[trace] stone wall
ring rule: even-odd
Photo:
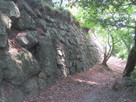
[[[30,1],[28,4],[26,0],[18,0],[14,3],[13,1],[5,0],[0,0],[0,7],[0,102],[22,102],[26,98],[33,98],[39,95],[39,92],[44,90],[50,85],[54,83],[59,77],[63,76],[67,76],[67,75],[85,71],[94,65],[98,60],[99,55],[95,44],[90,42],[86,36],[86,30],[80,28],[77,21],[75,19],[71,18],[69,14],[64,14],[59,11],[52,9],[48,7],[44,7],[38,4],[34,4],[30,5]]]

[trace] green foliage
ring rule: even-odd
[[[136,80],[136,71],[135,69],[132,73],[132,74],[131,78]]]
[[[136,86],[136,80],[135,80],[131,78],[127,78],[126,80],[126,84],[125,82],[126,86]]]
[[[83,9],[82,12],[83,10],[83,15],[81,15],[84,20],[89,23],[90,22],[94,22],[95,24],[99,24],[104,27],[111,26],[118,27],[116,28],[128,27],[128,26],[133,28],[134,20],[136,18],[132,17],[136,12],[135,13],[135,8],[136,8],[133,4],[132,5],[130,0],[117,0],[119,1],[113,0],[105,0],[107,1],[101,0],[102,1],[98,0],[81,0],[83,1],[79,1],[78,6],[82,8]]]
[[[125,77],[125,85],[128,86],[136,86],[136,70],[134,70],[131,74],[131,76],[129,77]]]
[[[71,14],[68,9],[67,9],[62,6],[56,8],[60,11],[62,12],[60,13],[71,15]]]
[[[68,9],[63,6],[58,5],[60,4],[60,0],[57,0],[54,2],[53,3],[54,6],[49,5],[46,1],[47,0],[34,0],[35,2],[42,5],[51,9],[51,11],[55,11],[59,13],[66,14],[64,15],[69,15],[70,17],[71,14]]]
[[[77,14],[76,18],[80,21],[81,21],[82,26],[93,28],[98,32],[96,33],[100,35],[104,38],[106,43],[107,33],[108,35],[107,30],[110,30],[110,32],[114,38],[115,50],[114,48],[113,54],[121,58],[127,58],[127,54],[128,54],[132,46],[134,41],[133,40],[134,30],[136,18],[135,19],[136,11],[136,2],[131,0],[76,0],[77,1],[75,4],[78,7],[79,11]],[[73,4],[75,1],[75,0],[73,0]]]
[[[77,7],[78,8],[78,12],[75,14],[74,14],[76,19],[81,22],[80,25],[83,28],[93,28],[103,39],[106,45],[107,39],[108,30],[110,30],[110,35],[111,33],[114,38],[114,43],[115,49],[114,47],[113,55],[114,55],[120,58],[127,58],[127,54],[128,54],[133,44],[134,25],[135,17],[136,13],[135,8],[136,10],[135,2],[132,2],[132,0],[69,0],[69,4],[67,5],[73,6],[73,5]],[[61,13],[70,15],[70,12],[66,9],[64,5],[61,5],[60,7],[61,0],[55,0],[54,5],[56,7],[51,8],[52,10],[56,10],[57,12],[61,12]],[[49,5],[46,3],[41,3],[43,4],[47,6]],[[34,0],[37,1],[44,1],[42,0]],[[63,4],[64,2],[64,0],[63,0]]]

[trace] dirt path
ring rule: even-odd
[[[110,68],[101,65],[99,64],[95,65],[94,67],[89,69],[88,71],[73,75],[66,78],[63,78],[59,79],[55,85],[49,87],[45,92],[41,93],[40,97],[38,97],[34,100],[28,102],[136,102],[136,98],[135,97],[136,93],[135,92],[131,93],[127,91],[129,90],[123,90],[117,91],[112,89],[113,84],[117,81],[123,81],[121,74],[123,71],[125,65],[125,61],[119,60],[120,59],[111,58],[108,63],[109,67]]]

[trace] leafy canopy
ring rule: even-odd
[[[106,38],[107,34],[110,29],[110,33],[114,38],[115,53],[118,52],[118,56],[125,56],[122,54],[125,54],[129,52],[133,43],[133,36],[135,32],[134,32],[136,17],[136,1],[134,0],[73,0],[73,2],[71,4],[75,6],[79,9],[79,12],[77,14],[77,19],[81,21],[82,21],[82,26],[90,28],[94,28],[97,29],[97,33],[102,35],[102,36]]]
[[[98,26],[98,24],[102,26],[103,27],[111,26],[117,28],[115,29],[119,29],[125,27],[130,28],[134,28],[134,23],[136,18],[135,14],[136,16],[136,2],[132,0],[80,0],[79,2],[78,0],[77,6],[81,8],[82,8],[82,13],[84,14],[80,15],[80,19],[84,19],[84,22],[88,23],[92,23],[92,27],[93,26],[97,24]]]

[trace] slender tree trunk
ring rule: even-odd
[[[130,53],[129,53],[127,61],[123,74],[124,78],[125,76],[129,77],[130,76],[132,71],[133,71],[136,64],[136,21],[135,23],[135,39],[134,37],[135,41],[133,48],[132,46]]]
[[[63,0],[60,0],[60,8],[62,6]]]
[[[104,58],[102,64],[103,65],[108,66],[107,63],[107,62],[111,56],[114,49],[114,39],[112,35],[110,33],[108,36],[108,44],[109,48],[108,53],[106,47],[105,49]],[[111,43],[110,41],[111,38]]]
[[[107,58],[106,53],[104,53],[104,58],[102,64],[103,65],[108,66],[107,63],[108,59]]]

